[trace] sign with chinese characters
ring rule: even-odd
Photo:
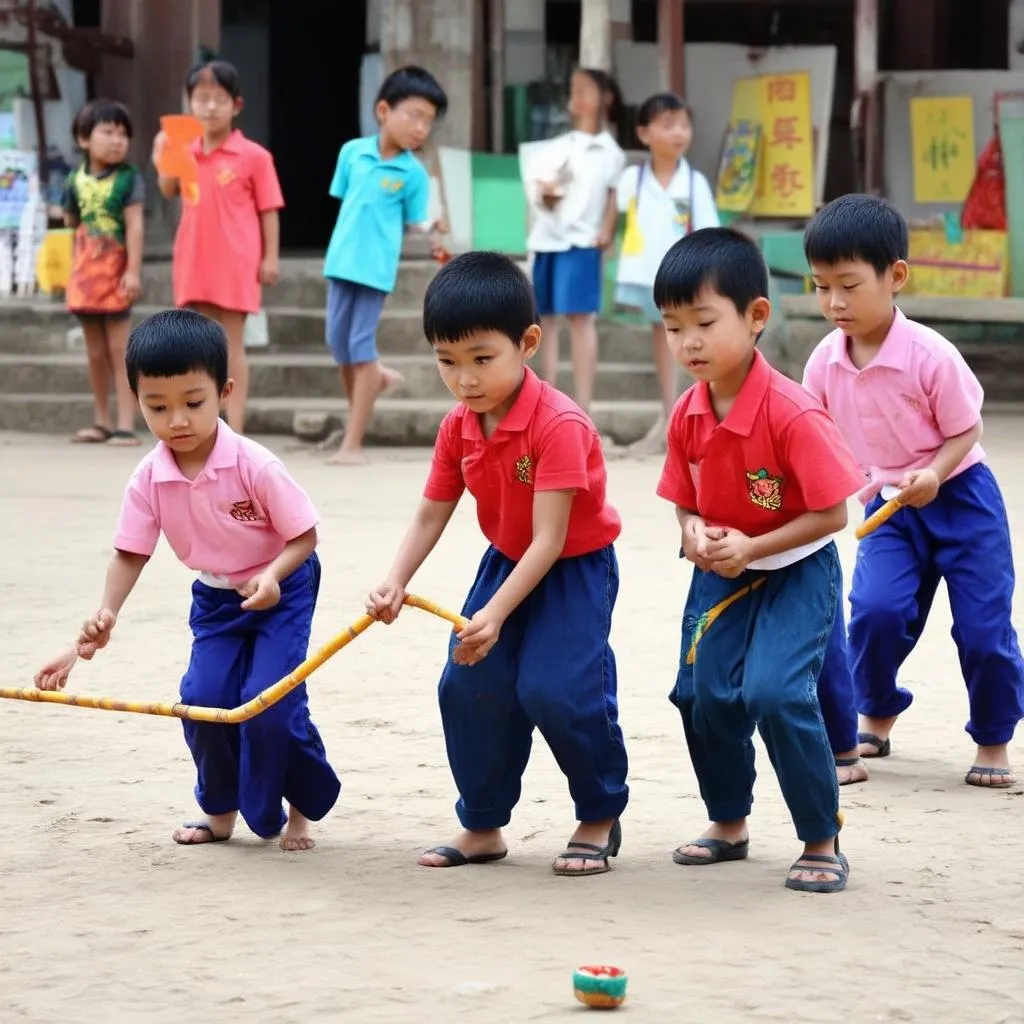
[[[914,200],[918,203],[961,203],[966,199],[974,177],[976,161],[972,97],[917,97],[910,100],[911,140],[913,160]]]
[[[951,241],[945,229],[939,228],[932,230],[911,230],[909,234],[909,248],[911,275],[904,292],[908,294],[973,298],[999,298],[1006,295],[1009,273],[1008,238],[1007,232],[979,230],[965,232],[959,240]]]

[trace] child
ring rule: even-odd
[[[606,473],[599,437],[587,416],[569,399],[539,379],[525,365],[542,340],[529,281],[510,259],[497,253],[473,252],[458,256],[439,271],[425,296],[424,331],[433,347],[442,379],[460,404],[446,416],[439,431],[424,496],[385,582],[368,596],[368,613],[387,624],[399,613],[409,581],[441,537],[465,488],[476,497],[478,521],[490,544],[462,611],[471,621],[454,638],[438,691],[449,762],[460,796],[455,808],[464,830],[451,844],[425,851],[418,863],[439,868],[498,861],[508,854],[501,832],[518,800],[535,727],[540,729],[568,780],[579,824],[565,851],[552,863],[555,874],[575,876],[606,873],[622,842],[619,821],[628,801],[626,749],[618,723],[615,658],[607,640],[618,587],[618,570],[613,544],[621,529],[618,513],[605,501]]]
[[[698,380],[675,405],[668,428],[666,461],[657,492],[676,506],[685,556],[696,565],[684,611],[680,668],[671,700],[681,712],[687,743],[711,824],[703,836],[675,850],[674,861],[690,866],[745,859],[755,771],[752,729],[759,728],[805,852],[791,866],[785,886],[803,892],[838,892],[846,886],[850,866],[839,850],[838,789],[833,761],[816,696],[816,685],[841,590],[841,570],[833,536],[847,524],[846,500],[862,485],[863,477],[830,418],[801,387],[770,367],[755,345],[770,316],[767,269],[755,243],[733,230],[707,227],[677,242],[665,257],[654,283],[654,300],[661,311],[674,357]]]
[[[650,153],[646,162],[626,169],[617,186],[618,211],[627,215],[627,225],[618,265],[616,299],[619,305],[639,310],[652,326],[653,353],[663,411],[646,436],[631,447],[633,454],[664,453],[666,424],[678,394],[677,365],[667,344],[661,314],[653,302],[652,287],[660,262],[675,240],[697,229],[720,225],[713,193],[707,179],[684,158],[693,138],[692,110],[685,102],[672,93],[659,93],[645,100],[637,113],[637,137]]]
[[[143,179],[137,169],[125,162],[134,130],[128,110],[120,103],[100,98],[87,104],[75,118],[74,134],[85,159],[80,167],[69,175],[65,183],[63,203],[65,225],[76,229],[72,268],[66,291],[67,309],[79,318],[84,336],[95,411],[93,425],[79,430],[71,439],[76,443],[105,443],[118,446],[132,446],[140,444],[134,432],[135,403],[125,370],[125,354],[133,302],[139,296],[143,240]],[[113,382],[117,417],[112,424],[108,402]]]
[[[837,328],[820,343],[805,366],[804,386],[824,403],[871,478],[862,495],[868,516],[894,496],[905,507],[860,543],[850,596],[849,661],[861,715],[860,755],[885,758],[890,752],[890,733],[899,715],[911,705],[912,693],[897,684],[897,672],[920,638],[939,579],[945,579],[953,617],[953,634],[968,691],[970,716],[966,729],[978,748],[965,780],[969,785],[1000,788],[1017,784],[1009,763],[1008,746],[1023,712],[1024,665],[1012,621],[1014,578],[1011,542],[1004,501],[979,443],[983,390],[957,349],[937,332],[907,319],[893,303],[908,278],[908,230],[902,215],[881,198],[849,194],[825,206],[806,229],[805,246],[822,312]]]
[[[220,322],[228,338],[230,375],[236,383],[226,406],[227,422],[236,433],[243,433],[250,375],[243,341],[246,316],[261,311],[261,285],[275,285],[279,278],[279,211],[285,205],[271,154],[231,126],[243,106],[238,72],[231,64],[216,59],[195,68],[187,75],[186,88],[192,114],[202,122],[204,135],[192,149],[198,164],[198,197],[183,195],[173,254],[173,289],[176,306],[190,307]],[[177,178],[158,177],[160,192],[168,200],[181,192]],[[161,132],[154,141],[154,162],[167,141]]]
[[[147,319],[133,331],[127,349],[127,374],[158,445],[143,458],[127,486],[100,609],[87,618],[73,649],[51,660],[36,674],[36,686],[49,690],[63,688],[77,657],[89,659],[108,643],[119,614],[163,532],[179,559],[199,574],[192,588],[191,628],[194,636],[190,662],[180,686],[183,704],[232,708],[248,700],[293,670],[305,658],[320,579],[315,509],[278,459],[263,447],[235,433],[217,414],[230,393],[227,339],[220,325],[190,310],[169,310]],[[173,841],[186,846],[230,839],[238,816],[262,839],[281,834],[280,847],[291,852],[314,847],[308,823],[325,817],[341,790],[309,713],[304,684],[252,719],[237,726],[183,721],[184,734],[199,773],[194,795],[206,817],[175,830]],[[282,798],[291,806],[286,819]]]
[[[558,373],[558,317],[565,316],[569,322],[573,369],[574,397],[582,409],[589,413],[597,370],[598,348],[596,317],[602,302],[602,252],[614,239],[617,217],[614,188],[625,167],[625,155],[605,126],[608,120],[615,121],[621,100],[617,85],[611,77],[598,69],[580,68],[573,73],[568,109],[575,129],[552,141],[526,170],[526,191],[535,216],[526,246],[533,255],[533,283],[544,336],[541,352],[542,376],[554,386]]]
[[[833,751],[838,784],[842,786],[866,782],[871,776],[859,753],[858,726],[855,691],[847,660],[844,596],[841,591],[837,597],[837,606],[832,630],[827,643],[822,670],[818,680],[817,694],[830,747]]]
[[[326,342],[338,366],[349,410],[341,446],[329,462],[346,465],[366,463],[362,442],[377,398],[397,388],[403,380],[399,374],[381,365],[376,344],[376,330],[385,300],[395,286],[405,226],[430,231],[435,225],[428,224],[429,180],[426,170],[413,153],[426,143],[436,118],[447,112],[447,97],[434,77],[422,68],[411,66],[398,69],[385,79],[377,96],[376,115],[381,129],[376,136],[352,140],[342,147],[329,192],[343,203],[326,253],[324,272],[327,282]]]

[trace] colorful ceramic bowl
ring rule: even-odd
[[[612,1009],[622,1005],[626,998],[627,976],[623,970],[617,967],[605,965],[589,965],[580,967],[574,972],[573,985],[575,998],[590,1008]]]

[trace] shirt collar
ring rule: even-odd
[[[222,419],[218,424],[216,441],[201,472],[196,479],[206,475],[216,480],[216,471],[237,466],[239,449],[239,437]],[[152,479],[154,483],[181,481],[191,482],[182,474],[172,451],[165,443],[159,441],[153,459]]]
[[[771,367],[760,351],[755,349],[753,361],[747,376],[735,398],[732,406],[721,425],[735,434],[749,437],[768,391],[771,377]],[[708,382],[699,382],[695,393],[688,406],[687,415],[714,415]]]
[[[495,433],[499,431],[507,433],[520,432],[526,430],[532,420],[541,396],[542,384],[534,372],[528,366],[524,368],[524,377],[518,394],[512,406],[497,426]],[[480,423],[480,417],[469,412],[464,416],[462,436],[466,439],[483,440],[483,434]]]
[[[203,148],[203,140],[201,137],[195,140],[192,144],[192,149],[195,154],[202,156],[210,156],[217,151],[221,151],[237,155],[242,151],[244,139],[243,133],[238,129],[233,129],[229,135],[221,145],[208,153],[204,153]]]
[[[870,364],[873,367],[882,366],[898,369],[906,369],[908,347],[905,342],[909,322],[898,307],[894,307],[894,316],[888,332],[877,354]],[[829,364],[838,364],[855,373],[860,372],[849,357],[848,338],[844,331],[840,330],[835,333],[828,360]]]

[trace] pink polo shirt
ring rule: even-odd
[[[154,551],[161,531],[181,562],[193,570],[225,579],[232,586],[245,582],[272,562],[281,552],[287,542],[317,526],[318,516],[306,492],[293,480],[280,460],[263,446],[232,431],[224,422],[219,422],[217,439],[203,470],[192,481],[183,476],[171,450],[161,442],[140,461],[126,488],[114,543],[116,550],[149,557]]]
[[[206,302],[224,309],[253,314],[261,309],[261,287],[258,276],[263,254],[260,214],[285,206],[271,153],[235,129],[220,147],[204,154],[201,139],[192,146],[198,167],[199,199],[194,205],[182,200],[181,217],[174,243],[172,272],[174,301],[178,307]]]
[[[849,358],[846,335],[840,330],[833,331],[815,349],[805,367],[803,384],[829,411],[862,467],[869,473],[870,483],[858,496],[866,503],[884,487],[898,485],[906,471],[927,466],[946,439],[964,433],[980,421],[984,395],[982,387],[956,347],[939,333],[907,318],[897,309],[889,332],[872,363],[859,371]],[[957,475],[985,458],[983,447],[976,443],[949,477]]]

